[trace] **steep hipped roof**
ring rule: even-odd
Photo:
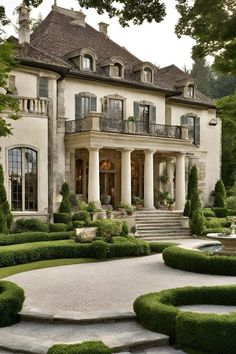
[[[143,62],[128,51],[114,42],[105,34],[96,30],[87,24],[82,25],[77,19],[82,13],[54,6],[49,14],[42,22],[31,36],[31,44],[22,44],[19,58],[24,62],[28,62],[35,66],[40,63],[65,70],[67,70],[67,75],[77,75],[86,76],[96,79],[117,80],[110,78],[107,71],[99,64],[109,57],[121,57],[125,65],[124,79],[116,81],[125,84],[130,84],[159,90],[166,92],[170,95],[180,95],[181,93],[177,84],[177,80],[187,80],[186,73],[174,66],[170,66],[162,69],[153,66],[155,74],[154,77],[154,84],[141,83],[139,78],[134,72],[134,68],[143,63]],[[71,59],[69,59],[68,54],[86,47],[90,47],[95,50],[97,59],[96,72],[87,73],[79,69]],[[209,99],[199,95],[199,99],[198,103],[209,104]],[[182,96],[181,100],[190,101]]]

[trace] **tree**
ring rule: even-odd
[[[224,184],[222,180],[218,180],[215,185],[215,196],[214,207],[224,208],[226,205],[226,193]]]
[[[190,74],[193,79],[197,82],[198,89],[203,93],[209,97],[212,97],[213,95],[215,80],[214,75],[211,68],[206,62],[204,58],[202,59],[196,59],[194,63],[193,64],[192,69]]]
[[[68,184],[67,183],[63,183],[61,190],[61,194],[63,198],[61,204],[60,203],[59,213],[71,213],[71,205],[69,197],[70,197],[69,188]]]
[[[9,73],[16,65],[13,54],[14,47],[9,43],[5,42],[0,44],[0,89],[3,89],[0,92],[0,137],[4,137],[10,135],[12,128],[10,123],[6,121],[6,118],[16,120],[19,118],[19,103],[15,98],[10,95],[4,93],[10,93],[8,88],[7,81]],[[10,112],[6,114],[8,115],[3,116],[3,112],[7,112],[5,111]]]
[[[177,0],[178,3],[176,7],[180,14],[180,18],[176,26],[176,32],[178,36],[187,35],[192,37],[196,41],[196,45],[193,48],[192,52],[193,58],[203,58],[211,54],[215,60],[215,67],[220,71],[232,75],[236,75],[236,58],[235,54],[236,50],[236,4],[235,0],[182,0]]]
[[[234,94],[217,100],[217,109],[219,110],[222,121],[222,176],[224,183],[227,187],[231,187],[236,179],[236,168],[235,164],[236,158],[236,93]]]

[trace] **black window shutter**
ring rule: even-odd
[[[48,97],[48,79],[43,77],[39,77],[38,81],[39,89],[39,97]]]
[[[194,143],[197,145],[200,145],[200,119],[201,118],[197,117],[195,119],[195,139]]]
[[[104,97],[102,100],[102,111],[105,117],[108,118],[108,109],[109,111],[108,103],[109,101],[107,97]]]
[[[81,119],[82,117],[82,111],[81,113],[82,109],[81,109],[82,107],[82,103],[81,96],[77,95],[75,95],[75,119]]]
[[[95,112],[97,112],[97,97],[95,96],[91,96],[90,103],[90,111]]]
[[[188,116],[184,115],[182,116],[181,117],[181,126],[184,125],[188,125]]]
[[[156,106],[152,105],[150,107],[149,123],[150,124],[156,124]]]
[[[139,115],[139,106],[140,106],[139,102],[134,102],[134,117],[137,117],[139,119],[140,118]]]

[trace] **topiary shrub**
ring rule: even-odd
[[[215,217],[215,215],[214,211],[210,208],[203,208],[202,210],[204,217]]]
[[[187,200],[191,200],[192,196],[194,192],[198,191],[198,174],[197,167],[194,165],[191,169],[189,176],[188,182],[187,195]]]
[[[2,165],[0,163],[0,233],[7,234],[9,231],[13,218],[8,201],[7,202],[6,191],[4,185],[4,177]]]
[[[23,219],[18,219],[16,222],[14,232],[19,233],[30,231],[31,232],[48,232],[49,230],[49,225],[46,223],[45,223],[38,219],[33,218],[31,219],[27,219],[21,218]]]
[[[68,344],[70,345],[64,344],[59,344],[55,345],[48,350],[47,354],[110,354],[112,353],[111,349],[106,346],[106,345],[99,341],[87,341],[89,342],[85,342],[78,344]]]
[[[71,213],[71,205],[70,198],[69,187],[67,183],[63,183],[61,190],[61,192],[60,192],[63,198],[61,204],[60,203],[59,213]]]
[[[226,204],[226,193],[223,181],[222,180],[218,180],[215,186],[215,194],[214,207],[225,208]]]
[[[94,223],[97,228],[97,237],[103,238],[105,241],[110,242],[112,241],[112,237],[115,236],[121,236],[122,234],[123,228],[122,230],[123,225],[123,221],[119,220],[112,219],[100,219],[102,220],[98,220]]]
[[[86,226],[90,226],[89,225],[91,221],[91,216],[89,212],[87,211],[79,211],[79,212],[73,215],[72,217],[72,221],[82,221],[84,222]]]
[[[171,242],[149,242],[149,245],[152,253],[162,253],[162,251],[168,247],[175,246],[179,245],[178,244]]]
[[[17,322],[18,322],[19,318],[18,314],[21,310],[23,305],[24,299],[24,292],[22,288],[21,288],[17,285],[11,282],[5,281],[0,281],[0,327],[7,326],[11,325]]]
[[[203,234],[204,232],[204,218],[201,209],[200,210],[199,208],[194,211],[193,210],[193,215],[190,221],[190,229],[192,234],[199,235],[199,236]]]
[[[109,245],[105,242],[101,240],[97,240],[93,242],[92,241],[92,246],[95,256],[96,259],[106,259],[108,255],[109,247]]]
[[[68,229],[68,225],[63,223],[57,223],[55,224],[49,224],[49,228],[50,232],[58,232],[67,231]]]
[[[86,226],[86,225],[85,221],[73,221],[72,224],[74,229],[78,228],[82,228]]]
[[[183,216],[189,217],[191,208],[191,201],[189,200],[187,200],[185,204],[184,213],[183,211]]]
[[[214,207],[213,210],[215,214],[216,217],[220,218],[224,218],[228,216],[228,210],[225,208]]]
[[[69,224],[71,222],[71,218],[70,214],[66,213],[54,213],[54,223],[60,223]]]

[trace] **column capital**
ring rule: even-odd
[[[135,150],[134,149],[133,147],[125,147],[120,150],[122,152],[123,151],[127,152],[131,152]]]
[[[186,152],[178,152],[177,154],[176,152],[176,157],[181,157],[186,155]]]
[[[103,146],[91,146],[87,147],[87,150],[90,151],[98,151],[103,148],[101,147]]]
[[[144,152],[146,154],[151,153],[149,154],[153,154],[157,151],[153,149],[145,149]]]

